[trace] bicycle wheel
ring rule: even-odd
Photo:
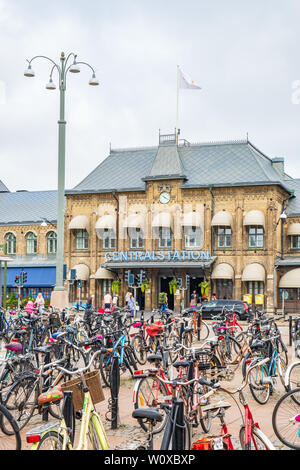
[[[239,439],[240,437],[240,443],[243,450],[256,450],[254,451],[261,450],[270,450],[267,444],[263,439],[263,438],[259,436],[254,428],[252,428],[251,439],[250,443],[248,443],[246,447],[245,442],[245,426],[242,426],[240,430]]]
[[[50,450],[59,451],[64,450],[63,447],[63,439],[62,435],[57,432],[53,431],[47,431],[41,439],[37,447],[37,450],[41,450],[50,451]]]
[[[219,341],[218,346],[219,352],[221,357],[225,364],[232,364],[235,360],[237,356],[237,351],[240,352],[241,348],[241,346],[239,342],[234,338],[230,336],[224,336],[224,338],[223,339]]]
[[[21,439],[18,426],[16,422],[10,412],[4,406],[0,404],[0,450],[21,450]],[[4,428],[10,432],[3,433],[2,428]]]
[[[145,365],[147,361],[147,350],[146,345],[142,337],[138,335],[137,335],[135,336],[134,336],[131,343],[132,345],[134,355],[137,361],[140,365]]]
[[[171,397],[168,393],[166,386],[157,376],[151,376],[142,378],[138,385],[134,399],[134,409],[147,408],[159,408],[160,404],[171,403]],[[163,417],[163,421],[161,423],[157,423],[154,429],[154,434],[160,433],[165,426],[167,418],[166,412],[162,409],[159,410]],[[138,419],[138,421],[143,430],[147,432],[149,431],[148,425],[141,419]]]
[[[205,341],[208,337],[210,333],[210,331],[209,326],[205,323],[207,322],[201,321],[200,330],[200,341]],[[198,331],[197,333],[197,341],[198,339]]]
[[[293,390],[297,389],[295,388],[300,388],[300,362],[295,362],[291,367],[289,372],[288,381],[288,391]],[[300,394],[296,394],[294,396],[293,394],[293,399],[300,407]]]
[[[110,353],[106,353],[100,355],[99,365],[101,376],[105,385],[110,388],[110,380],[111,362],[111,355]]]
[[[249,374],[248,381],[249,379],[249,387],[252,395],[255,400],[260,404],[265,404],[268,402],[270,395],[271,385],[265,381],[269,378],[268,372],[265,366],[261,366],[261,367],[253,369]]]
[[[272,423],[274,431],[277,437],[283,444],[292,449],[300,450],[300,434],[299,432],[300,426],[298,421],[300,417],[298,400],[300,395],[300,388],[290,391],[281,397],[274,408],[272,416]],[[297,398],[295,401],[295,394]]]
[[[19,430],[22,430],[30,420],[32,416],[37,403],[38,395],[36,377],[32,376],[28,376],[20,379],[14,383],[7,393],[4,400],[4,405],[10,412],[17,423]],[[5,434],[10,435],[11,431],[2,423],[2,429]]]

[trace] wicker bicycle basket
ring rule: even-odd
[[[99,370],[90,372],[83,374],[90,392],[93,404],[95,405],[105,400],[100,378],[100,374]],[[83,383],[81,378],[77,378],[62,384],[62,391],[73,391],[73,403],[75,411],[79,411],[82,410],[84,401]]]

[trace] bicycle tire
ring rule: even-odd
[[[150,382],[157,382],[158,387],[160,387],[162,391],[161,395],[164,397],[168,396],[168,391],[165,384],[156,376],[148,376],[150,377],[145,377],[140,380],[136,392],[134,403],[134,409],[142,408],[145,406],[148,408],[157,408],[159,405],[157,398],[153,394],[149,394],[147,399],[145,395],[146,391],[144,392],[142,388],[144,385],[148,393],[154,388],[151,386]],[[153,430],[153,434],[157,434],[161,432],[164,428],[166,424],[167,416],[165,410],[159,410],[164,417],[162,422],[157,424]],[[145,432],[149,431],[147,424],[141,419],[137,419],[138,423]],[[162,400],[162,402],[166,402],[166,400]],[[171,395],[170,397],[170,403],[171,401]]]
[[[133,353],[137,362],[141,365],[145,365],[147,361],[147,353],[148,349],[147,349],[142,337],[141,336],[137,334],[132,339],[131,343],[133,351]]]
[[[36,450],[41,450],[50,451],[48,450],[60,451],[64,450],[63,447],[63,436],[57,432],[53,431],[48,431],[48,432],[44,434],[39,443]],[[53,446],[56,448],[42,448],[45,447],[48,443],[48,445],[52,443],[56,443],[57,446]]]
[[[290,422],[290,417],[299,415],[299,406],[298,401],[293,399],[293,395],[298,394],[300,397],[300,388],[297,388],[288,392],[279,399],[274,408],[272,416],[272,423],[275,434],[280,441],[285,445],[291,449],[300,450],[299,425],[295,426],[294,422]],[[293,426],[297,435],[298,444],[287,439],[287,437],[283,435],[283,430],[280,430],[278,421],[281,419],[281,413],[283,417],[284,428],[287,429],[290,425],[292,430]],[[284,409],[284,405],[288,406],[287,407],[286,412]]]
[[[1,404],[0,405],[0,426],[1,430],[3,426],[7,428],[7,424],[3,424],[5,419],[10,425],[12,429],[12,432],[8,435],[12,436],[14,433],[16,442],[15,443],[15,447],[12,443],[12,447],[16,450],[21,450],[22,446],[22,443],[18,425],[13,417],[6,407]],[[7,447],[7,442],[6,440],[4,446],[3,450],[8,450]],[[0,439],[0,442],[2,442],[2,439]]]
[[[248,450],[246,451],[253,450],[270,450],[267,444],[263,439],[262,437],[258,435],[256,431],[252,427],[252,438],[246,449],[245,442],[245,426],[242,426],[239,433],[240,443],[243,451],[244,450]],[[259,449],[253,448],[254,445],[254,447],[259,445],[259,443],[263,445],[264,449]]]
[[[268,401],[270,397],[271,391],[271,385],[267,384],[262,384],[260,383],[260,379],[255,379],[254,383],[251,383],[252,375],[252,373],[256,374],[262,372],[263,376],[268,377],[269,377],[268,372],[265,366],[260,366],[259,371],[256,369],[252,370],[249,375],[249,387],[252,395],[256,402],[262,405],[266,404]],[[261,398],[263,390],[264,392],[265,390],[265,398]]]
[[[95,450],[102,450],[104,451],[109,450],[109,447],[106,434],[102,423],[97,414],[96,415],[95,413],[91,415],[89,422],[89,437],[94,451]]]

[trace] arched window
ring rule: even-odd
[[[26,251],[28,255],[38,254],[37,253],[37,237],[33,232],[29,232],[26,236]]]
[[[87,231],[85,230],[77,230],[76,235],[76,249],[79,250],[88,250],[89,246],[89,236]]]
[[[16,236],[12,233],[8,233],[5,238],[6,244],[7,253],[8,255],[12,255],[16,254]]]
[[[57,234],[54,232],[49,232],[47,236],[47,250],[48,254],[56,254],[57,250]]]

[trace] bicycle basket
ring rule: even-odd
[[[100,370],[89,372],[83,375],[89,388],[93,404],[95,405],[105,400],[100,378]],[[63,392],[68,391],[73,391],[73,403],[75,411],[79,411],[82,410],[84,401],[83,383],[81,378],[77,378],[64,383],[63,383],[61,387]]]
[[[200,353],[198,354],[197,355],[198,363],[198,367],[199,371],[202,371],[211,369],[212,365],[211,363],[210,354],[208,353]]]
[[[159,321],[153,323],[147,327],[146,326],[146,331],[149,336],[152,337],[159,335],[163,330],[163,322]]]

